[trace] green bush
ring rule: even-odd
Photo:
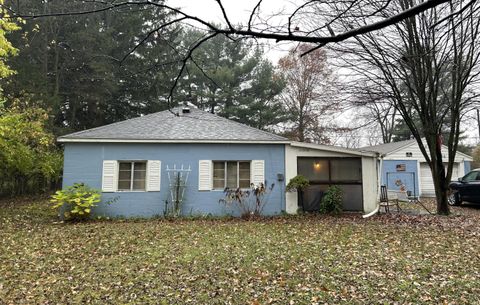
[[[302,191],[304,190],[310,185],[309,180],[305,177],[301,175],[298,175],[291,179],[290,180],[286,187],[286,191],[289,192]]]
[[[342,196],[343,198],[342,190],[337,186],[330,186],[326,192],[322,199],[320,208],[320,212],[326,214],[326,213],[331,214],[338,214],[342,212]]]
[[[60,213],[63,211],[63,218],[66,220],[80,220],[89,218],[92,208],[96,206],[101,200],[101,194],[99,190],[93,189],[82,183],[75,183],[75,184],[66,188],[66,189],[57,191],[52,197],[51,201],[53,204],[52,208],[59,209]]]

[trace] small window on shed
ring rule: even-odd
[[[413,156],[412,152],[406,152],[406,157],[412,157]]]

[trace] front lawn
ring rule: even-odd
[[[425,216],[382,216],[363,221],[357,214],[338,217],[298,216],[251,222],[237,220],[193,220],[171,221],[161,220],[109,221],[69,224],[58,223],[44,201],[34,201],[29,203],[0,203],[0,304],[44,303],[51,304],[83,303],[114,304],[321,304],[325,303],[364,304],[392,303],[457,304],[480,304],[480,224],[478,215],[447,217]]]

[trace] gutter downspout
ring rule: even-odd
[[[384,155],[377,154],[377,160],[381,161],[380,162],[380,164],[377,169],[377,198],[376,205],[375,209],[371,212],[367,214],[362,215],[362,219],[363,217],[365,219],[370,217],[373,216],[379,212],[380,207],[378,195],[378,189],[379,191],[381,186],[381,182],[383,167],[383,159]]]

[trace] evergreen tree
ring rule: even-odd
[[[129,56],[122,60],[149,32],[168,18],[160,9],[152,8],[140,10],[134,7],[125,7],[120,10],[77,16],[41,18],[27,21],[22,30],[11,35],[12,43],[19,48],[19,55],[11,61],[11,67],[18,72],[5,86],[5,93],[12,97],[32,96],[32,99],[42,101],[42,108],[51,110],[56,134],[60,134],[98,126],[150,112],[165,109],[160,97],[167,94],[170,83],[164,75],[176,69],[176,65],[156,65],[172,58],[173,51],[165,42],[175,38],[174,31],[157,31]],[[28,14],[86,10],[94,8],[98,4],[79,1],[22,1],[22,11]]]
[[[178,100],[189,100],[199,108],[260,129],[266,129],[286,120],[286,112],[278,98],[285,84],[281,78],[276,77],[275,70],[271,62],[263,58],[262,50],[243,40],[232,41],[224,36],[218,36],[205,43],[193,53],[193,61],[188,64],[186,74],[177,90],[179,94]],[[202,37],[198,31],[191,30],[186,32],[183,41],[186,49]]]

